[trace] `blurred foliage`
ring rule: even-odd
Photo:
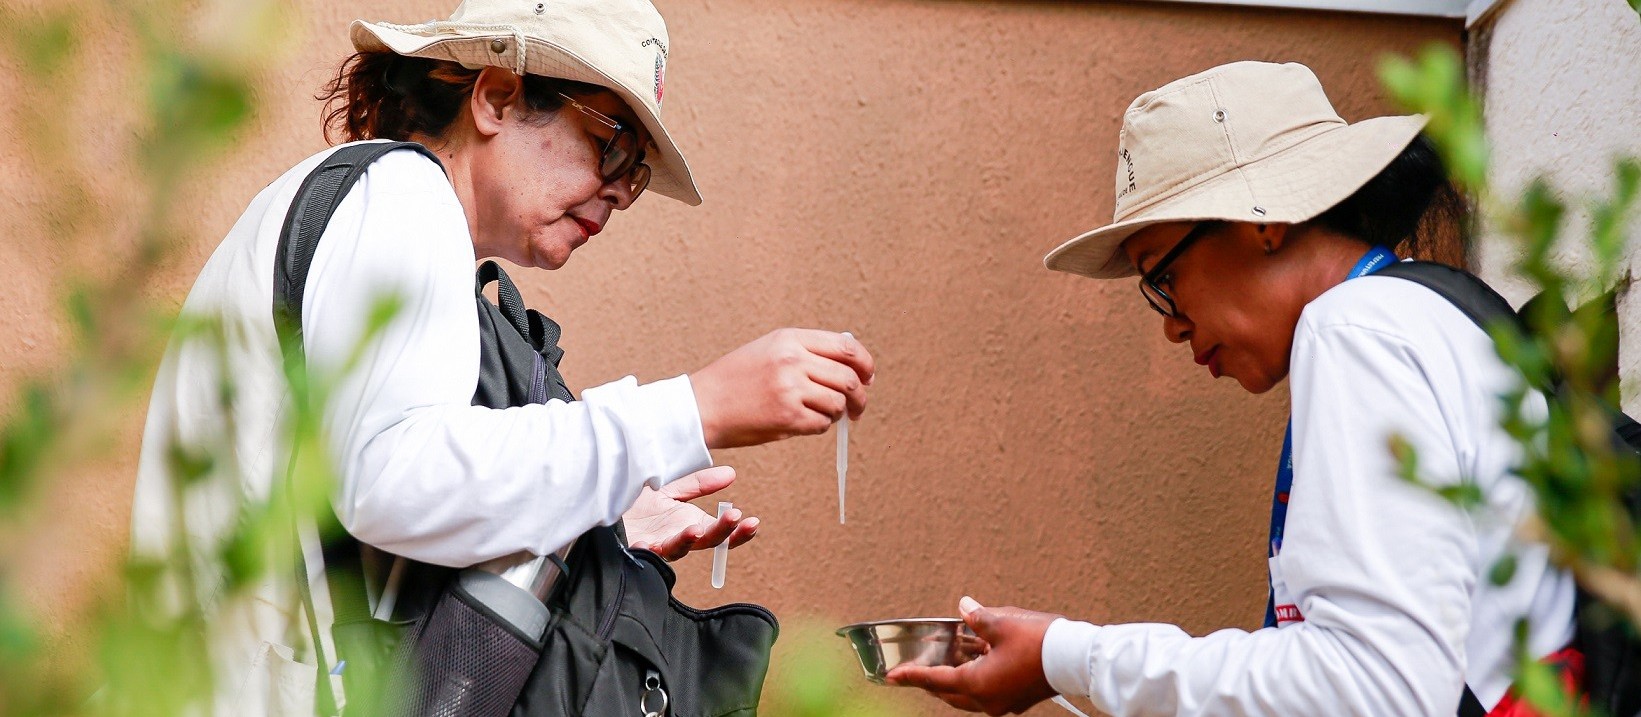
[[[215,380],[217,426],[203,443],[170,436],[165,458],[174,482],[164,548],[154,554],[136,552],[75,612],[46,631],[32,606],[9,589],[24,559],[8,542],[0,554],[0,717],[166,717],[210,714],[226,695],[216,675],[214,638],[252,597],[252,587],[270,575],[294,575],[297,548],[293,525],[310,522],[321,532],[338,529],[328,503],[335,478],[318,420],[327,394],[399,308],[391,298],[379,302],[351,360],[331,374],[309,374],[301,360],[287,360],[285,377],[294,405],[283,439],[295,454],[291,481],[278,481],[266,500],[244,499],[221,531],[183,509],[195,491],[241,486],[234,428],[236,389],[228,357],[236,328],[199,316],[170,317],[166,300],[145,294],[188,238],[190,185],[223,163],[256,114],[255,89],[275,54],[272,38],[290,41],[280,4],[269,0],[154,0],[140,4],[109,0],[63,0],[24,7],[0,6],[0,78],[24,87],[22,99],[8,104],[11,123],[23,133],[22,152],[40,201],[27,203],[37,213],[21,218],[29,239],[71,256],[88,251],[105,276],[60,277],[62,318],[74,333],[51,369],[16,387],[0,426],[0,536],[26,533],[51,517],[40,508],[50,489],[73,471],[109,457],[125,418],[139,412],[166,345],[204,347],[216,366],[195,380]],[[866,688],[844,642],[815,625],[789,629],[782,653],[795,655],[772,670],[764,712],[777,717],[832,715],[883,717],[893,688]],[[111,116],[56,112],[83,104],[88,91],[117,98]],[[112,196],[100,182],[113,174],[137,187],[133,194]],[[117,154],[88,157],[86,136],[112,141]],[[86,659],[62,652],[76,642]]]
[[[1627,288],[1626,249],[1634,218],[1641,167],[1633,158],[1615,161],[1612,195],[1590,204],[1587,234],[1573,237],[1567,228],[1568,204],[1544,179],[1534,180],[1517,199],[1502,197],[1488,183],[1488,149],[1478,100],[1466,85],[1462,60],[1450,47],[1427,48],[1417,59],[1389,58],[1381,64],[1381,78],[1393,97],[1408,110],[1429,115],[1428,135],[1435,141],[1454,178],[1473,199],[1484,226],[1495,229],[1512,242],[1516,259],[1511,270],[1543,294],[1522,310],[1523,324],[1504,322],[1488,327],[1502,359],[1520,373],[1522,381],[1503,396],[1502,427],[1524,450],[1518,470],[1536,497],[1536,513],[1518,530],[1523,537],[1547,545],[1552,562],[1573,574],[1582,587],[1635,626],[1641,626],[1641,537],[1624,497],[1641,486],[1641,459],[1614,438],[1612,417],[1620,398],[1616,373],[1617,341],[1614,296]],[[1526,625],[1517,625],[1517,691],[1547,715],[1582,715],[1591,711],[1567,694],[1555,669],[1533,660],[1524,647]],[[1472,484],[1434,487],[1446,499],[1470,510],[1486,510],[1486,496]],[[1405,439],[1390,442],[1405,479],[1421,482],[1416,456]],[[1500,586],[1514,578],[1517,558],[1510,554],[1490,569],[1488,579]],[[1558,253],[1581,246],[1589,250],[1589,271],[1571,269]],[[1535,393],[1549,395],[1548,411],[1539,411]]]
[[[49,373],[27,380],[15,390],[0,428],[0,535],[25,530],[38,519],[44,488],[85,462],[104,457],[119,423],[148,388],[166,339],[214,346],[222,357],[229,329],[204,319],[165,319],[163,308],[143,294],[184,238],[185,186],[223,158],[255,115],[254,88],[274,49],[267,42],[279,11],[271,0],[150,1],[62,0],[28,7],[0,6],[0,51],[8,78],[26,88],[26,98],[8,105],[42,199],[29,221],[65,252],[90,246],[111,275],[67,280],[63,308],[73,339]],[[311,376],[291,361],[287,379],[297,401],[288,439],[297,452],[296,480],[278,486],[268,501],[247,503],[215,543],[200,542],[180,507],[185,490],[205,482],[238,480],[231,439],[207,446],[173,441],[167,456],[177,481],[177,520],[164,555],[132,557],[109,593],[124,598],[95,602],[82,620],[63,627],[91,644],[92,664],[52,654],[53,639],[13,592],[20,555],[0,551],[0,717],[79,715],[153,717],[206,713],[217,693],[209,645],[213,626],[261,575],[290,572],[295,560],[291,525],[303,516],[327,516],[333,470],[326,460],[316,412],[335,376]],[[1600,315],[1549,302],[1529,316],[1531,332],[1495,327],[1501,355],[1530,378],[1562,377],[1569,391],[1544,418],[1525,412],[1526,385],[1506,397],[1508,431],[1528,448],[1522,471],[1540,500],[1537,530],[1557,562],[1635,617],[1641,617],[1637,530],[1615,498],[1641,475],[1631,455],[1612,449],[1600,408],[1617,390],[1595,370],[1616,339],[1599,331]],[[1599,268],[1593,277],[1572,277],[1551,261],[1567,207],[1541,182],[1514,203],[1500,202],[1487,191],[1487,150],[1477,102],[1464,87],[1462,62],[1449,48],[1385,63],[1382,77],[1400,102],[1432,116],[1429,130],[1456,176],[1491,220],[1521,243],[1520,273],[1557,296],[1595,295],[1612,289],[1619,276],[1641,165],[1620,163],[1613,197],[1593,206],[1589,243]],[[787,630],[788,659],[771,676],[763,711],[777,717],[889,715],[895,690],[864,683],[840,640],[818,625]],[[121,70],[94,87],[136,103],[130,152],[87,162],[81,156],[81,137],[110,133],[93,118],[53,110],[78,106],[88,73]],[[1578,714],[1549,669],[1523,657],[1518,685],[1530,699],[1557,715]],[[97,173],[128,164],[138,192],[110,206],[94,186]],[[224,437],[231,436],[233,382],[218,385]],[[393,315],[394,302],[383,301],[360,347]],[[1513,577],[1514,561],[1502,561],[1489,576],[1498,583]],[[1479,506],[1485,497],[1458,489],[1449,498]],[[1416,455],[1401,454],[1407,475],[1417,476]]]
[[[907,712],[910,698],[923,695],[911,689],[876,685],[865,680],[861,669],[846,641],[832,632],[835,627],[811,620],[783,627],[780,651],[787,657],[773,665],[759,713],[773,717],[889,717]]]
[[[145,294],[185,238],[190,184],[220,162],[254,116],[253,88],[276,49],[267,38],[281,37],[276,3],[266,0],[116,2],[112,0],[71,0],[28,7],[0,6],[0,65],[23,94],[7,105],[38,202],[24,203],[38,213],[24,218],[25,239],[70,257],[87,250],[103,270],[57,280],[64,289],[62,315],[73,336],[49,372],[22,381],[0,427],[0,531],[21,534],[51,517],[39,509],[48,488],[71,472],[108,457],[124,417],[138,414],[166,342],[204,345],[217,361],[219,440],[203,446],[172,438],[167,455],[174,484],[173,520],[163,553],[133,556],[89,597],[49,633],[9,587],[24,558],[10,549],[0,554],[0,716],[48,715],[171,716],[208,713],[220,687],[214,681],[211,639],[236,601],[247,600],[250,586],[274,570],[294,575],[294,526],[299,517],[327,515],[332,473],[321,446],[316,409],[335,377],[310,376],[298,361],[286,376],[297,398],[289,439],[303,457],[292,477],[263,502],[247,502],[219,536],[182,508],[192,490],[206,484],[239,486],[232,436],[234,388],[226,349],[232,329],[199,317],[170,318],[166,306]],[[59,109],[84,105],[86,92],[121,98],[93,117]],[[359,344],[364,347],[394,313],[393,302],[382,302]],[[124,195],[106,190],[109,179],[128,182],[135,190]],[[77,643],[88,656],[62,654]]]

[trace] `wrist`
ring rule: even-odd
[[[708,388],[710,381],[705,381],[699,378],[699,374],[685,375],[690,384],[696,405],[696,410],[704,443],[710,450],[724,447],[720,443],[721,433],[710,396]]]
[[[1099,629],[1097,625],[1060,618],[1051,623],[1044,634],[1040,658],[1044,676],[1050,687],[1060,694],[1086,696],[1090,693],[1088,657],[1095,636]]]

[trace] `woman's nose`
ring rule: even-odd
[[[616,211],[624,210],[632,205],[635,198],[627,177],[623,176],[607,182],[600,188],[598,196],[611,204]]]
[[[1181,315],[1165,316],[1163,320],[1163,329],[1166,337],[1169,341],[1177,344],[1186,342],[1190,339],[1192,325],[1190,321]]]

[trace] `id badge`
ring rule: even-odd
[[[1304,617],[1300,612],[1293,596],[1287,586],[1281,569],[1278,555],[1268,558],[1268,565],[1272,591],[1273,601],[1278,628],[1291,624],[1304,621]]]

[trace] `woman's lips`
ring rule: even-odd
[[[1197,363],[1208,367],[1212,377],[1216,379],[1222,375],[1218,359],[1219,346],[1215,346],[1205,352],[1194,357]]]
[[[572,218],[581,229],[584,235],[583,240],[584,242],[601,231],[601,226],[593,221],[584,218],[571,216]]]

